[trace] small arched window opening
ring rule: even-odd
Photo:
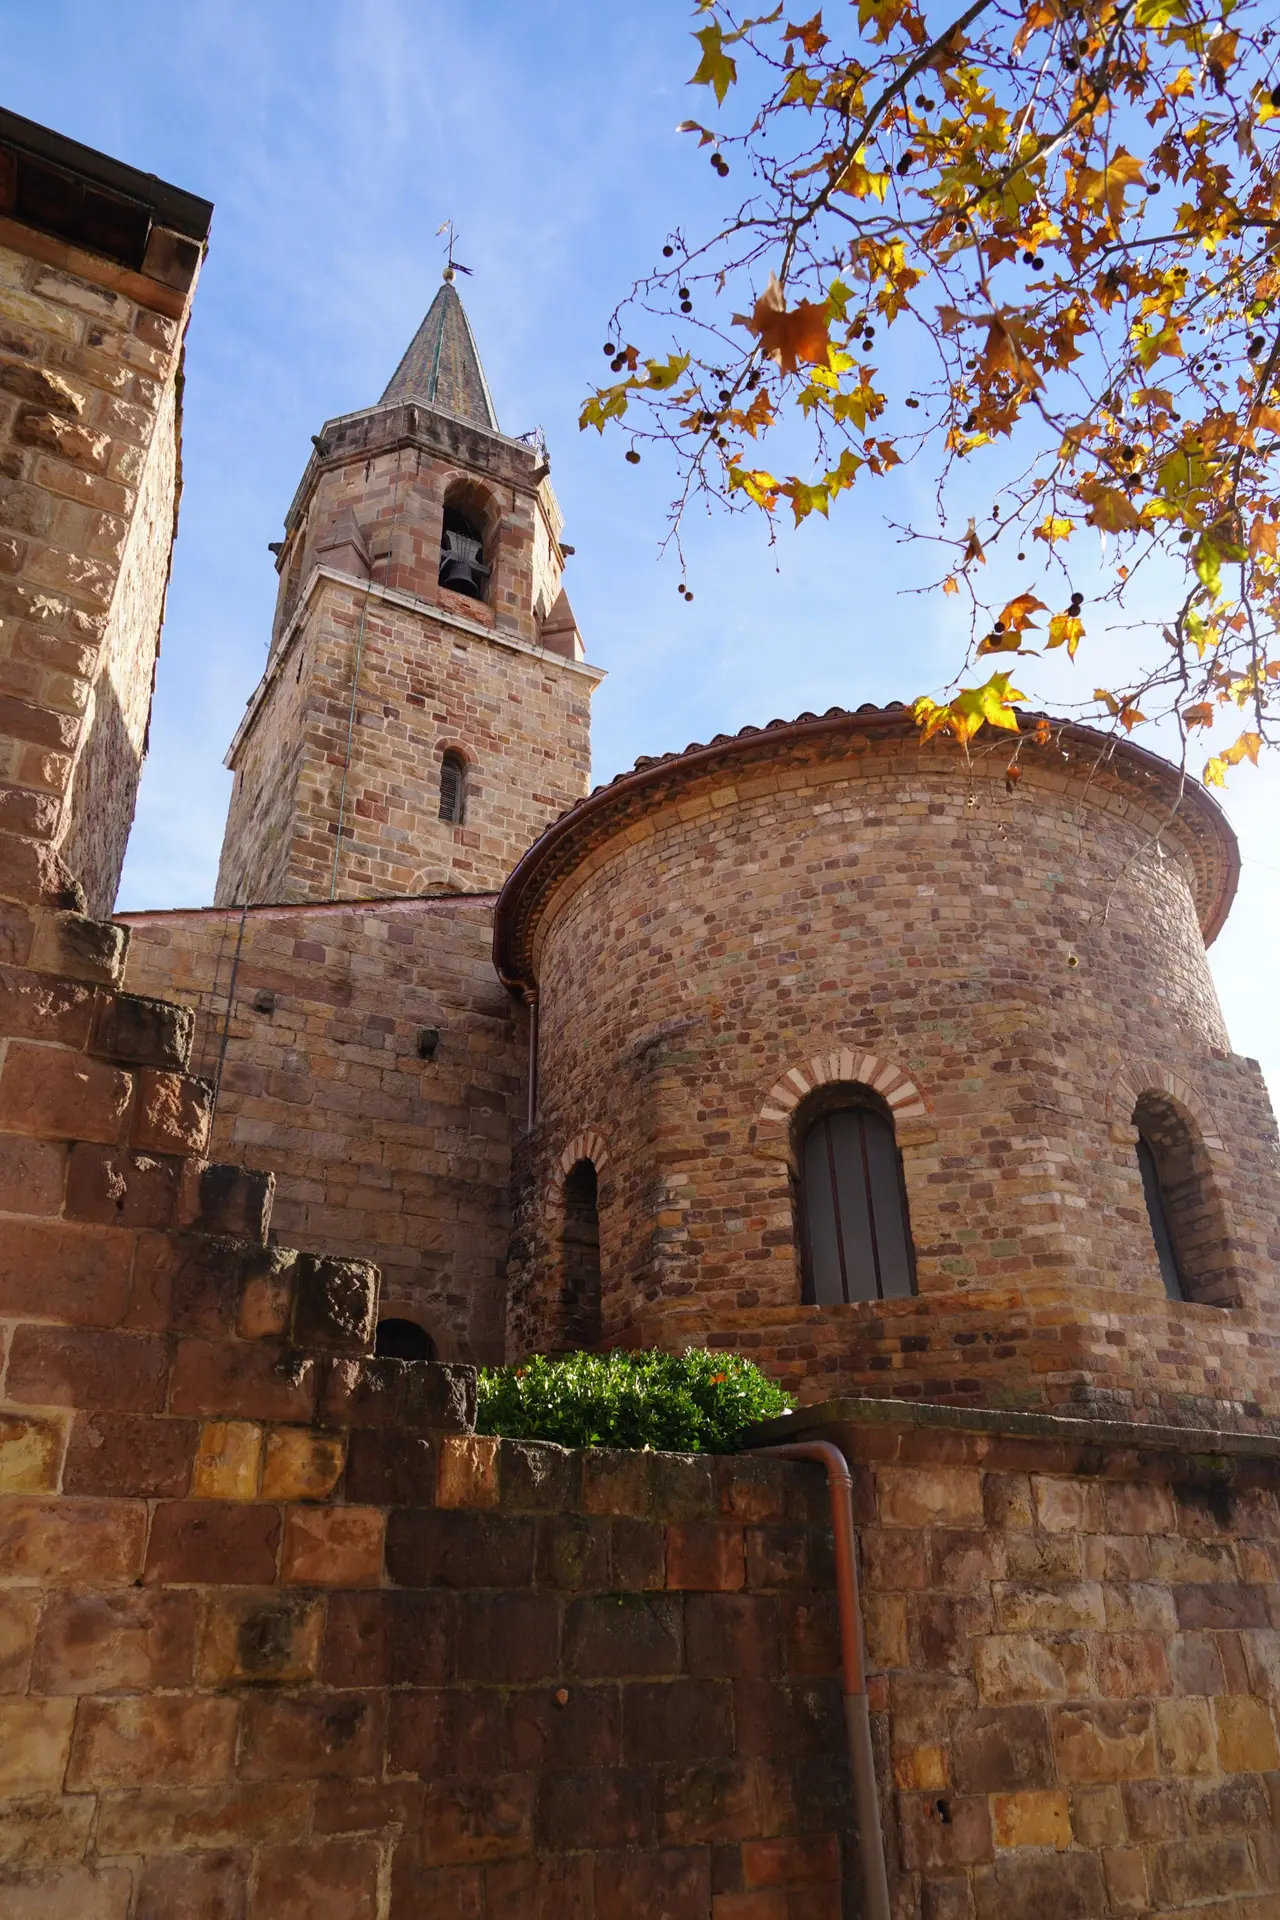
[[[901,1160],[891,1115],[870,1088],[830,1087],[802,1113],[798,1142],[799,1184],[798,1207],[806,1303],[823,1305],[908,1297],[915,1292],[914,1258]]]
[[[1239,1305],[1239,1290],[1230,1266],[1229,1238],[1222,1206],[1206,1150],[1189,1116],[1167,1095],[1147,1092],[1138,1101],[1131,1120],[1138,1133],[1136,1153],[1156,1261],[1166,1295],[1172,1300],[1227,1306]]]
[[[484,529],[478,518],[458,505],[448,504],[444,507],[438,585],[482,602],[486,595],[491,568],[486,559]]]
[[[401,1317],[387,1317],[378,1322],[375,1338],[375,1352],[377,1356],[409,1361],[430,1361],[436,1358],[435,1345],[428,1333],[417,1322]]]
[[[583,1158],[574,1165],[565,1178],[563,1190],[564,1210],[562,1245],[562,1320],[566,1347],[593,1348],[601,1338],[601,1275],[597,1169],[591,1160]]]
[[[439,814],[440,820],[456,825],[464,824],[466,807],[466,763],[460,754],[452,750],[444,752],[441,764]]]

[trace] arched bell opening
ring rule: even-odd
[[[486,600],[493,569],[496,544],[495,517],[489,497],[470,482],[460,481],[449,488],[443,506],[440,558],[438,582],[441,587],[481,602]]]

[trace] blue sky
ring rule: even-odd
[[[685,1],[441,0],[112,0],[0,0],[0,101],[12,108],[215,201],[212,241],[188,342],[183,502],[147,768],[121,892],[122,908],[205,903],[211,896],[230,780],[221,758],[264,661],[275,579],[268,552],[322,420],[376,400],[440,281],[439,222],[452,216],[472,278],[461,283],[504,429],[545,428],[574,555],[567,582],[592,660],[610,673],[596,698],[595,779],[606,779],[636,757],[777,716],[933,691],[957,658],[956,605],[909,592],[922,581],[921,549],[898,545],[883,518],[927,506],[928,474],[904,472],[891,497],[867,493],[769,549],[756,522],[694,519],[687,534],[693,605],[678,598],[676,565],[657,553],[672,479],[656,458],[625,466],[622,441],[576,430],[584,388],[607,370],[600,350],[611,308],[678,219],[697,229],[728,194],[676,122],[708,104],[684,86],[694,63]],[[1236,1049],[1259,1058],[1280,1089],[1280,1031],[1273,954],[1280,937],[1279,767],[1237,775],[1226,802],[1246,854],[1239,898],[1211,957]],[[1077,694],[1058,656],[1018,683],[1048,706]]]

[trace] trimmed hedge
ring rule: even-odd
[[[790,1411],[784,1392],[752,1363],[737,1356],[692,1349],[678,1355],[653,1351],[568,1354],[552,1358],[534,1357],[519,1365],[479,1371],[476,1432],[500,1437],[547,1440],[571,1447],[591,1446],[681,1452],[733,1452],[752,1423]]]

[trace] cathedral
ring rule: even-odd
[[[1216,1400],[1244,1421],[1280,1416],[1280,1383],[1240,1328],[1275,1325],[1277,1202],[1266,1091],[1255,1064],[1231,1054],[1204,953],[1229,908],[1239,864],[1231,828],[1209,795],[1143,748],[1055,720],[1026,728],[1013,783],[1002,743],[924,745],[903,707],[808,714],[655,757],[588,795],[590,699],[602,672],[588,662],[563,581],[568,556],[544,445],[502,433],[466,312],[450,271],[377,404],[324,422],[273,551],[280,583],[269,655],[226,758],[234,779],[214,909],[129,915],[128,985],[193,1007],[199,1069],[215,1082],[214,1143],[228,1157],[272,1166],[275,1228],[289,1243],[375,1261],[383,1273],[384,1337],[451,1360],[487,1361],[579,1346],[714,1344],[756,1357],[807,1401],[855,1386],[1022,1407],[1078,1405],[1184,1420]]]
[[[111,915],[146,742],[180,484],[183,351],[214,210],[200,198],[0,109],[0,1912],[6,1920],[1202,1920],[1273,1920],[1280,1908],[1280,1213],[1275,1125],[1257,1064],[1232,1052],[1206,961],[1239,877],[1235,836],[1211,795],[1139,745],[1041,715],[963,752],[893,704],[804,713],[658,754],[590,790],[591,665],[564,584],[567,547],[544,443],[502,432],[459,293],[448,275],[379,400],[322,424],[283,526],[269,655],[227,753],[234,781],[214,905]],[[614,1346],[748,1356],[785,1386],[792,1410],[719,1455],[565,1446],[478,1431],[478,1364]]]

